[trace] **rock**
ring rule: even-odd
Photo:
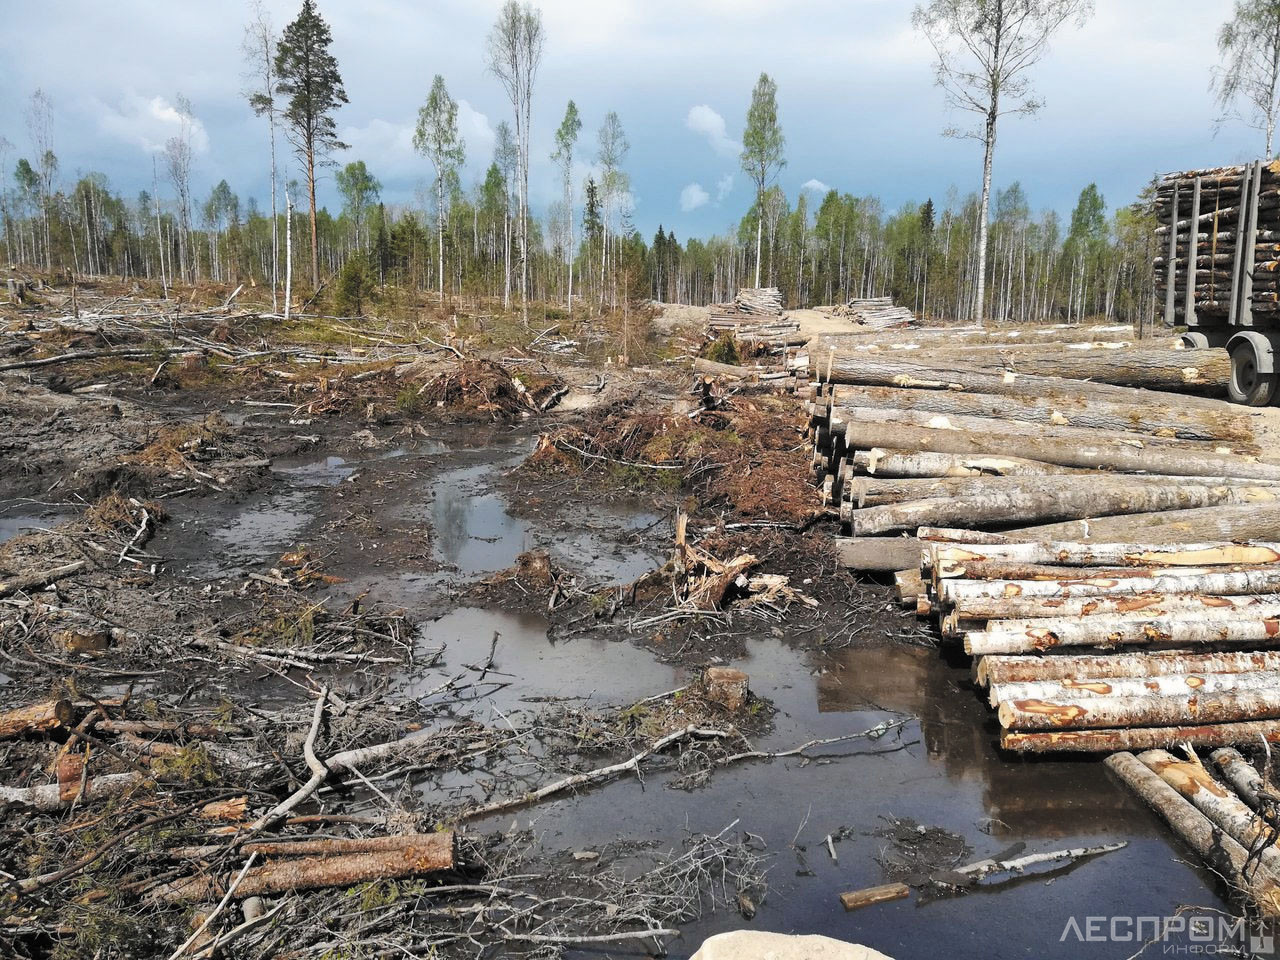
[[[265,900],[259,896],[248,897],[243,903],[242,908],[243,914],[245,921],[249,921],[259,918],[266,910]]]
[[[732,712],[740,710],[745,704],[749,696],[749,677],[745,672],[727,667],[716,666],[706,669],[703,679],[706,698],[722,705]]]
[[[704,941],[690,960],[893,960],[883,954],[864,946],[815,935],[790,935],[758,931],[741,930],[715,935]]]

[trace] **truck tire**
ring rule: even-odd
[[[1276,393],[1277,373],[1261,373],[1255,346],[1247,340],[1242,339],[1232,345],[1230,354],[1231,360],[1231,374],[1228,385],[1228,396],[1232,402],[1257,407],[1270,405]]]

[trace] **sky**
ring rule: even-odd
[[[683,240],[732,230],[754,198],[737,159],[751,88],[762,70],[776,79],[787,162],[777,179],[791,200],[808,191],[812,208],[828,188],[881,198],[887,210],[979,189],[982,151],[977,141],[943,137],[944,128],[970,125],[973,116],[950,109],[934,81],[932,48],[912,27],[909,0],[541,0],[547,42],[534,94],[529,195],[536,214],[562,195],[550,153],[568,99],[575,100],[583,119],[578,175],[591,171],[599,126],[608,110],[618,112],[631,146],[623,165],[631,177],[634,225],[650,237],[660,224]],[[14,144],[4,167],[32,151],[24,115],[30,93],[40,87],[54,102],[54,143],[63,179],[98,170],[126,197],[152,187],[153,161],[177,127],[176,96],[185,95],[195,113],[193,183],[198,198],[224,177],[241,197],[268,205],[268,127],[246,105],[242,41],[250,10],[241,0],[0,0],[10,45],[0,63],[0,135]],[[1019,180],[1035,209],[1069,213],[1082,187],[1095,181],[1111,208],[1130,202],[1155,173],[1248,160],[1263,151],[1263,135],[1238,121],[1221,124],[1210,86],[1216,30],[1230,14],[1231,0],[1096,0],[1096,13],[1083,28],[1065,27],[1032,78],[1045,107],[1035,116],[1002,119],[993,175],[997,189]],[[492,160],[495,125],[512,114],[503,90],[485,67],[485,42],[501,0],[319,0],[350,101],[336,116],[340,137],[352,147],[334,156],[339,163],[364,159],[390,204],[421,203],[434,172],[410,144],[415,118],[437,72],[457,100],[467,158],[461,181],[470,188]],[[297,13],[297,0],[265,0],[278,30]],[[320,187],[320,202],[339,207],[330,169]],[[161,194],[170,194],[160,161]]]

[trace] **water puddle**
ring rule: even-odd
[[[627,536],[657,525],[663,518],[640,507],[619,504],[581,509],[558,519],[555,531],[540,522],[514,515],[506,498],[492,487],[497,474],[516,465],[523,456],[457,468],[439,475],[428,487],[429,507],[425,514],[432,527],[435,560],[465,576],[489,574],[511,567],[521,553],[536,548],[547,549],[556,560],[598,582],[628,582],[662,563],[666,557],[651,548],[619,542]]]
[[[66,513],[56,510],[44,510],[9,514],[0,516],[0,544],[19,535],[42,529],[47,529],[55,526],[65,518]]]

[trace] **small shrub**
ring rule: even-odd
[[[732,334],[725,332],[719,338],[707,347],[705,352],[706,358],[715,362],[733,365],[740,365],[741,357],[736,340]]]

